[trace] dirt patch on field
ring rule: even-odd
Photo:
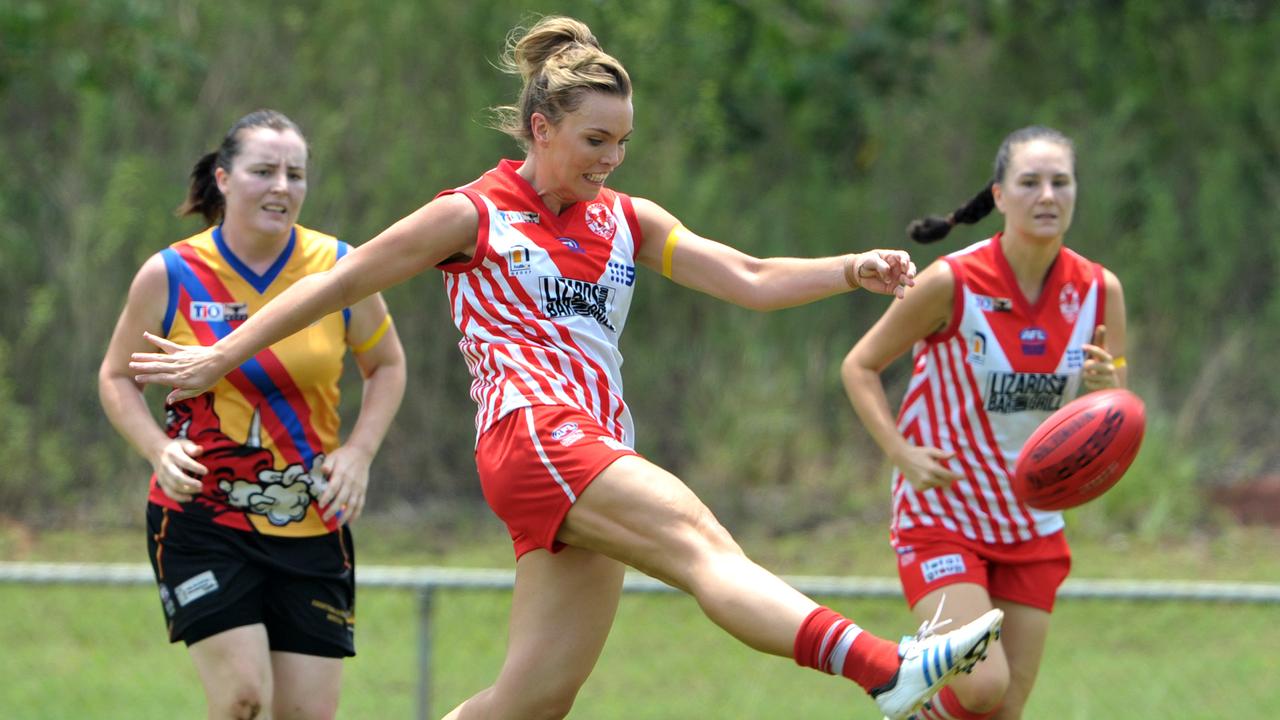
[[[1259,477],[1214,490],[1212,496],[1213,502],[1224,507],[1241,523],[1251,525],[1263,525],[1280,528],[1280,474]]]

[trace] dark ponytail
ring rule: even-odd
[[[907,226],[907,233],[912,239],[922,243],[931,243],[945,238],[956,224],[974,224],[989,215],[995,206],[992,190],[993,185],[1004,180],[1014,146],[1037,139],[1044,139],[1061,144],[1071,152],[1074,167],[1074,145],[1070,139],[1057,130],[1044,126],[1029,126],[1010,133],[1002,142],[995,159],[993,178],[984,188],[966,203],[945,217],[930,216],[914,220]]]
[[[931,243],[945,238],[956,224],[974,224],[990,214],[995,205],[992,190],[993,181],[988,183],[983,189],[966,203],[945,217],[929,216],[914,220],[908,225],[907,232],[912,239],[922,243]]]
[[[180,217],[199,213],[211,227],[221,221],[225,210],[225,198],[217,186],[215,174],[216,168],[220,167],[229,173],[233,162],[240,152],[240,130],[262,127],[279,131],[292,130],[305,141],[305,137],[295,123],[281,112],[268,109],[261,109],[248,114],[238,120],[228,131],[218,149],[202,156],[195,164],[191,173],[187,196],[174,212]]]
[[[212,226],[222,218],[225,206],[225,200],[216,183],[214,174],[219,152],[213,151],[202,156],[196,163],[190,175],[190,182],[186,199],[174,212],[179,217],[195,214],[203,216],[208,225]]]

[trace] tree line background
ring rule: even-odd
[[[1204,499],[1224,487],[1280,471],[1280,291],[1280,61],[1280,15],[1262,0],[877,1],[735,0],[528,3],[503,0],[227,3],[186,0],[7,1],[0,3],[0,387],[0,512],[26,522],[139,524],[148,468],[111,429],[97,402],[96,371],[132,276],[149,254],[202,229],[194,218],[174,218],[195,158],[214,147],[234,120],[259,106],[280,109],[300,124],[310,141],[310,193],[300,221],[358,244],[448,187],[464,184],[519,148],[487,125],[486,108],[512,101],[519,82],[495,69],[506,30],[537,12],[577,15],[630,70],[635,86],[635,134],[625,166],[610,179],[614,188],[658,201],[696,231],[758,255],[824,255],[907,243],[903,228],[913,216],[950,211],[989,179],[994,152],[1005,133],[1028,124],[1052,124],[1076,140],[1080,197],[1068,244],[1120,275],[1129,307],[1131,384],[1149,406],[1147,444],[1129,477],[1099,504],[1107,527],[1163,531],[1221,520]],[[790,532],[849,515],[882,521],[887,515],[887,467],[846,401],[838,376],[839,361],[889,301],[862,292],[768,315],[740,311],[643,272],[622,348],[641,452],[684,476],[726,522]],[[370,509],[445,526],[484,510],[471,458],[474,410],[438,273],[428,273],[386,293],[411,365],[407,398],[376,464]],[[919,265],[1000,229],[997,215],[937,246],[910,246]],[[885,376],[895,405],[909,369],[901,360]],[[353,417],[359,384],[349,382],[347,421]]]

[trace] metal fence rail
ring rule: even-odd
[[[418,720],[427,720],[430,710],[432,628],[431,615],[436,590],[511,590],[514,582],[514,570],[431,567],[365,566],[357,568],[358,586],[417,591],[418,597],[417,649],[419,660],[416,706]],[[1256,583],[1068,579],[1059,592],[1059,598],[1142,601],[1166,601],[1280,604],[1280,584]],[[155,583],[150,565],[141,563],[46,563],[0,562],[0,583],[27,584],[144,585]],[[805,594],[818,597],[900,598],[901,590],[897,579],[868,577],[784,576],[785,580]],[[673,593],[680,592],[657,580],[629,572],[624,581],[624,593]]]

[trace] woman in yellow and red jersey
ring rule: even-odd
[[[100,397],[110,421],[153,466],[147,513],[148,544],[171,640],[186,642],[206,692],[210,717],[333,717],[337,710],[343,657],[354,655],[354,550],[348,524],[362,513],[371,461],[401,401],[405,380],[404,355],[382,297],[374,294],[259,352],[204,394],[167,405],[164,428],[156,422],[127,364],[144,330],[191,345],[213,345],[302,277],[331,268],[350,249],[343,241],[295,223],[306,195],[308,147],[297,125],[277,111],[261,110],[239,119],[217,150],[202,157],[193,170],[189,194],[178,213],[202,215],[208,228],[151,256],[135,277],[100,371]],[[345,442],[339,441],[339,381],[348,347],[364,376],[363,407]]]

